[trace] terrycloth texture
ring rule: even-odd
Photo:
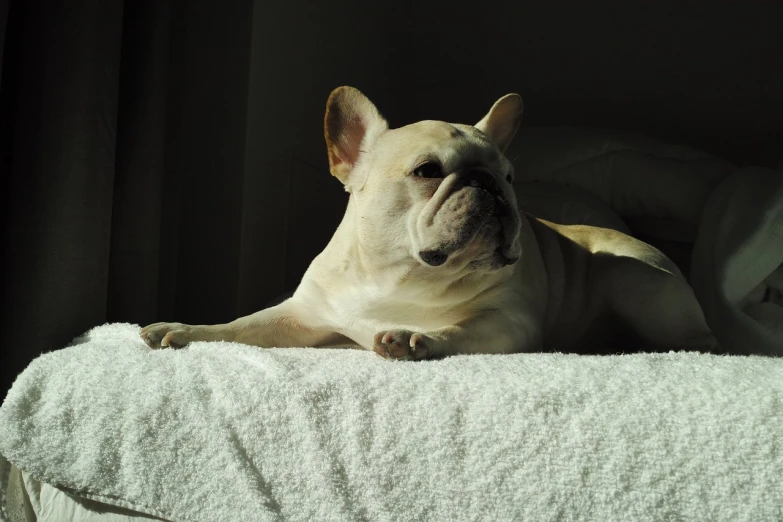
[[[96,498],[179,521],[528,520],[592,521],[638,520],[780,521],[783,517],[783,360],[754,357],[722,357],[688,353],[599,357],[553,354],[458,356],[439,361],[389,362],[367,351],[312,349],[260,349],[228,343],[195,343],[187,349],[152,351],[139,340],[137,326],[116,323],[91,330],[85,343],[40,356],[18,378],[0,410],[0,453],[31,475]]]
[[[692,245],[693,251],[690,267],[690,278],[710,326],[722,348],[732,353],[783,355],[783,162],[777,171],[759,167],[739,169],[725,161],[689,147],[667,144],[645,137],[618,131],[565,127],[525,128],[507,153],[514,159],[517,172],[517,192],[524,194],[534,182],[570,190],[581,190],[605,204],[604,208],[582,197],[567,196],[576,202],[580,212],[571,211],[561,198],[541,198],[531,193],[532,204],[556,221],[563,224],[613,223],[611,213],[625,220],[633,231],[649,237]]]

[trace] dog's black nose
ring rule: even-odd
[[[432,266],[439,266],[446,262],[448,255],[442,252],[435,250],[419,251],[419,255],[423,261]]]
[[[486,190],[493,194],[498,194],[502,193],[499,183],[493,174],[487,170],[482,168],[472,168],[460,175],[460,181],[462,182],[462,186],[470,186]]]

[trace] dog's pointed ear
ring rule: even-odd
[[[523,101],[519,94],[512,93],[505,96],[496,101],[484,118],[474,126],[480,130],[489,137],[492,142],[504,153],[515,135],[519,127],[523,110]]]
[[[358,162],[362,153],[370,149],[379,135],[388,128],[388,124],[371,101],[358,90],[352,87],[343,86],[334,90],[328,98],[324,122],[324,131],[330,168],[330,172],[344,184],[348,184],[348,178]]]

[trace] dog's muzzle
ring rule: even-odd
[[[491,219],[497,220],[498,234],[498,246],[494,254],[495,261],[494,265],[503,266],[515,263],[520,257],[519,249],[514,247],[519,231],[519,219],[513,204],[506,199],[502,188],[493,174],[485,169],[472,169],[455,177],[448,188],[448,192],[440,195],[441,205],[437,211],[438,215],[451,197],[467,187],[480,190],[481,208],[473,210],[473,217],[468,221],[474,224],[465,223],[466,229],[465,240],[454,243],[448,243],[436,248],[425,248],[418,252],[419,257],[425,263],[434,267],[443,265],[454,251],[458,250],[485,227]]]
[[[496,206],[497,216],[501,224],[502,230],[500,243],[495,253],[503,264],[508,265],[513,264],[519,260],[521,256],[520,252],[515,252],[513,248],[518,232],[519,225],[518,220],[518,210],[514,209],[510,202],[501,194],[498,197],[498,202]]]

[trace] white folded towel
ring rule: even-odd
[[[389,362],[367,351],[316,349],[261,349],[229,343],[196,343],[182,350],[149,350],[138,337],[138,326],[114,323],[93,329],[79,345],[41,355],[19,376],[0,409],[0,454],[34,477],[92,498],[176,521],[294,521],[551,520],[574,521],[643,520],[781,521],[783,512],[783,360],[684,353],[605,356],[538,354],[456,356],[441,361]]]

